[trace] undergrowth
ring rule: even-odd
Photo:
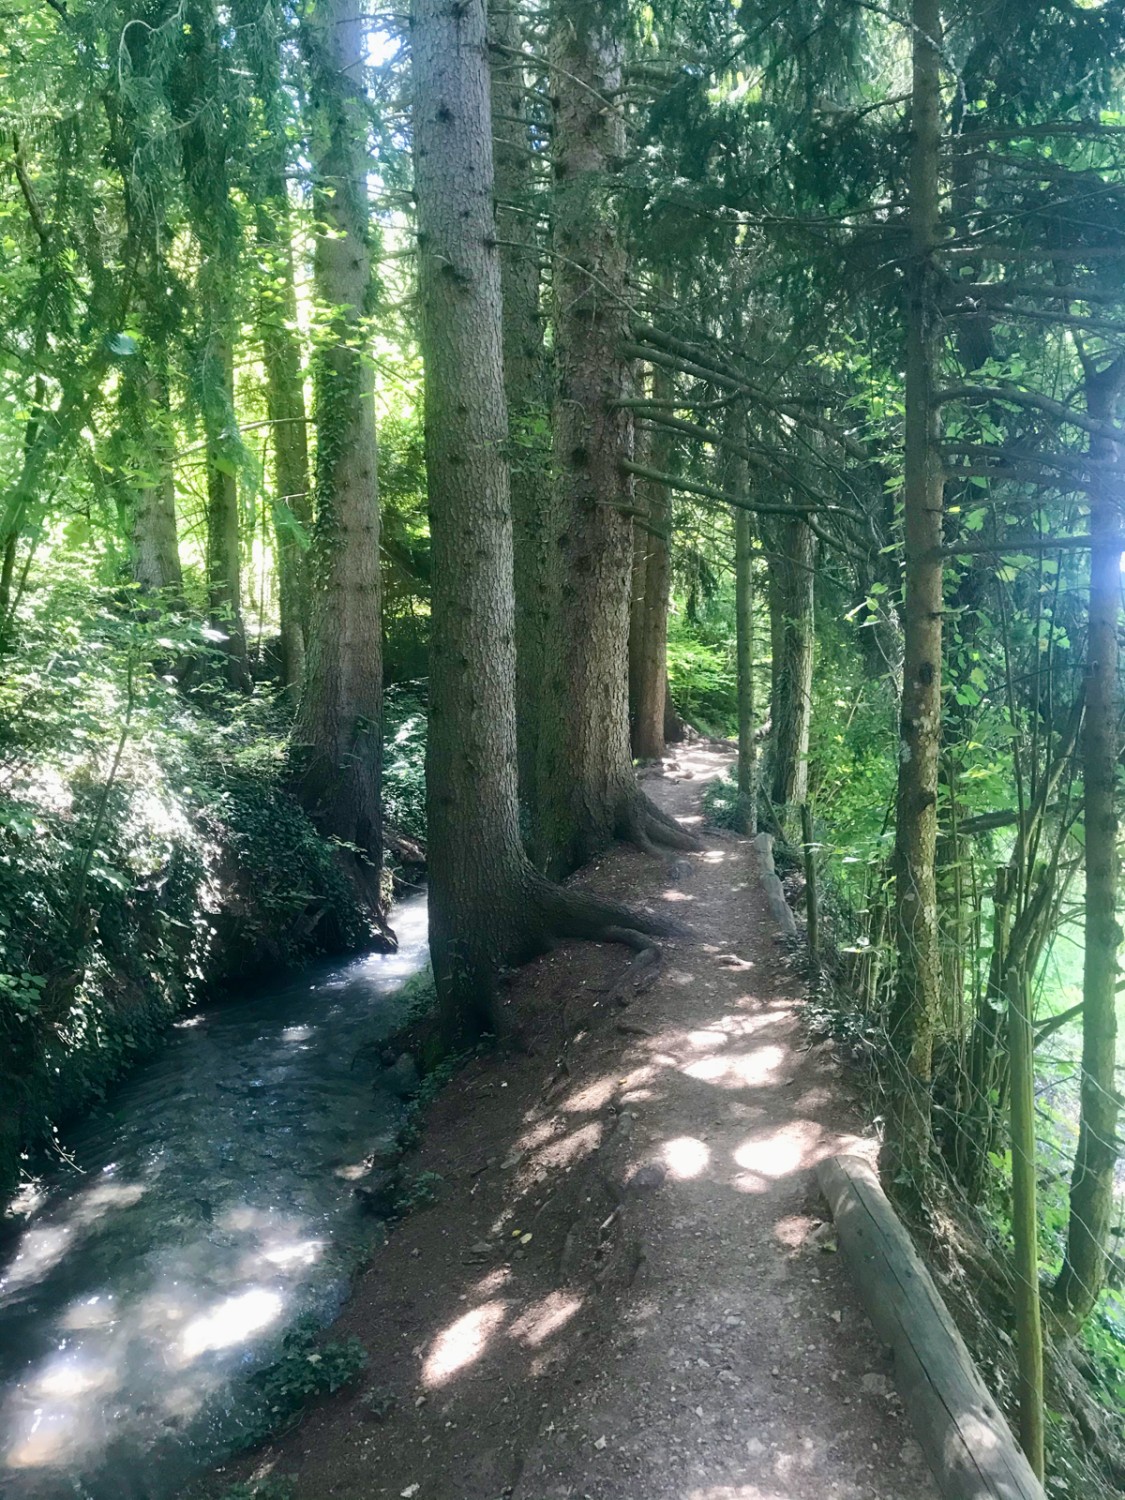
[[[382,781],[384,814],[387,824],[411,839],[424,844],[426,835],[425,760],[427,717],[426,683],[415,681],[388,686],[384,703],[384,760]]]
[[[314,1400],[333,1393],[357,1380],[367,1367],[369,1354],[357,1338],[322,1340],[315,1318],[305,1317],[297,1320],[283,1338],[280,1355],[250,1378],[259,1398],[259,1410],[241,1431],[240,1447],[252,1448],[293,1425]]]
[[[372,926],[329,843],[322,839],[287,788],[286,741],[291,709],[266,685],[244,699],[219,687],[206,632],[189,620],[162,617],[158,624],[123,606],[120,589],[97,591],[64,570],[21,627],[19,657],[5,659],[0,677],[0,1203],[16,1185],[20,1166],[49,1141],[62,1120],[96,1102],[133,1061],[155,1046],[176,1016],[221,982],[301,963],[319,953],[355,950],[372,939]],[[398,695],[392,781],[403,826],[420,832],[423,731],[419,698]]]

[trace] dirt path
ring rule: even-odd
[[[669,944],[659,967],[634,969],[618,947],[564,947],[520,975],[510,1001],[527,1020],[528,1055],[474,1061],[439,1098],[409,1170],[442,1174],[438,1202],[405,1221],[360,1281],[337,1331],[358,1334],[372,1354],[368,1385],[317,1410],[256,1467],[295,1477],[298,1500],[381,1496],[436,1500],[925,1500],[934,1493],[893,1394],[887,1360],[870,1333],[842,1266],[818,1233],[814,1163],[836,1149],[866,1149],[831,1059],[804,1049],[795,1007],[798,991],[768,926],[743,839],[708,834],[704,851],[669,867],[624,850],[584,876],[590,888],[671,910],[696,930],[696,944]],[[715,750],[695,749],[679,758],[690,779],[654,778],[647,787],[675,816],[698,823],[701,787],[728,762]]]

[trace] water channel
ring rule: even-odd
[[[353,1182],[373,1141],[393,1130],[403,1105],[392,1091],[380,1088],[368,1044],[400,1023],[405,1007],[401,987],[426,961],[425,898],[414,896],[393,913],[400,951],[304,971],[240,1000],[202,1009],[180,1022],[160,1052],[133,1072],[94,1116],[65,1135],[65,1160],[36,1186],[20,1228],[0,1263],[0,1496],[12,1500],[166,1500],[239,1441],[256,1400],[252,1374],[275,1355],[285,1330],[304,1315],[327,1321],[339,1307],[358,1254],[373,1234],[354,1197]]]

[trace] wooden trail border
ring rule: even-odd
[[[1015,1440],[1002,1412],[990,1395],[934,1283],[867,1161],[841,1154],[827,1159],[818,1166],[818,1178],[835,1220],[840,1250],[847,1262],[872,1325],[894,1354],[896,1383],[943,1500],[1045,1500],[1044,1491]]]

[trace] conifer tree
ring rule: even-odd
[[[382,680],[377,450],[371,362],[365,345],[373,306],[372,242],[367,178],[370,168],[368,110],[364,91],[365,19],[363,0],[319,0],[302,17],[302,44],[309,75],[316,239],[314,277],[317,299],[325,320],[313,363],[314,419],[316,425],[315,518],[312,555],[314,593],[305,677],[293,735],[299,794],[325,834],[341,844],[351,872],[376,912],[381,908],[382,812],[380,799]]]

